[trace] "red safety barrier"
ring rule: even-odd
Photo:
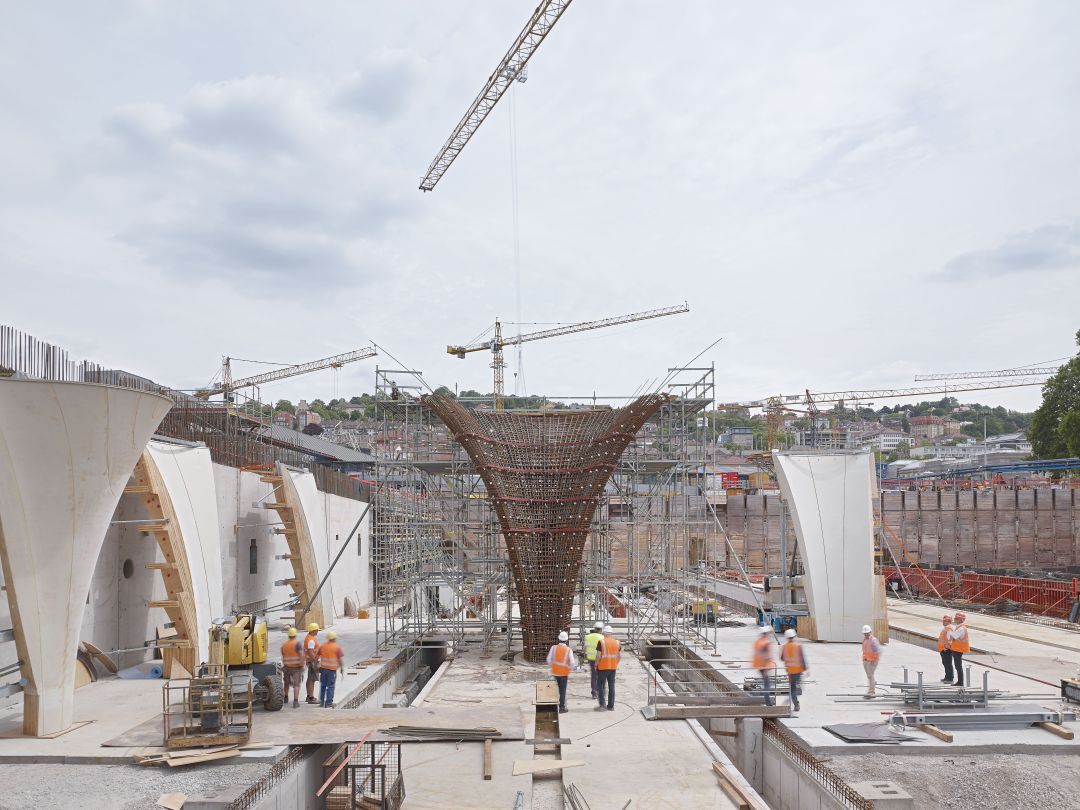
[[[1080,583],[1075,577],[1071,580],[1053,580],[1002,576],[947,570],[883,566],[882,573],[888,580],[900,574],[907,587],[927,596],[939,595],[945,599],[957,599],[988,606],[1004,600],[1016,602],[1027,612],[1056,617],[1067,617],[1074,602],[1080,598]]]

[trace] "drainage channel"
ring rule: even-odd
[[[531,810],[564,810],[563,773],[560,769],[536,772],[532,776],[532,795]],[[535,711],[535,730],[534,735],[536,739],[560,739],[559,718],[557,705],[547,705],[537,704]],[[539,760],[546,759],[557,760],[561,758],[561,744],[534,744],[534,759]]]

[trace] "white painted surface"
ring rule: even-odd
[[[4,379],[0,381],[0,538],[9,604],[17,604],[25,675],[31,680],[25,694],[26,726],[41,735],[63,730],[73,722],[74,664],[91,579],[114,511],[139,455],[172,403],[165,397],[124,389],[90,384]]]
[[[873,509],[874,486],[872,456],[869,452],[846,453],[781,453],[773,451],[774,464],[782,495],[786,500],[792,515],[805,572],[804,583],[810,612],[816,623],[819,641],[861,641],[861,626],[873,623]]]
[[[310,593],[302,595],[304,604],[314,596],[321,609],[325,624],[330,625],[331,619],[340,613],[340,609],[335,610],[335,603],[332,576],[315,596],[315,590],[329,571],[330,562],[336,551],[330,552],[324,499],[324,495],[317,489],[314,474],[279,464],[279,472],[283,477],[283,485],[287,491],[291,488],[293,497],[287,500],[300,505],[299,514],[294,515],[297,523],[304,522],[311,540],[317,579],[309,584]]]
[[[196,611],[198,661],[208,661],[208,632],[213,619],[224,617],[221,542],[214,477],[209,449],[151,440],[147,449],[164,482],[176,516],[187,556]]]

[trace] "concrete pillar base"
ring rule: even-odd
[[[885,781],[854,782],[850,786],[858,792],[861,797],[873,801],[875,810],[914,810],[914,800],[905,790],[895,783]]]

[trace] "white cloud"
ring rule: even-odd
[[[941,274],[947,279],[964,280],[1058,270],[1080,270],[1080,223],[1046,225],[1028,232],[1012,235],[994,248],[967,252],[955,257],[945,264]]]

